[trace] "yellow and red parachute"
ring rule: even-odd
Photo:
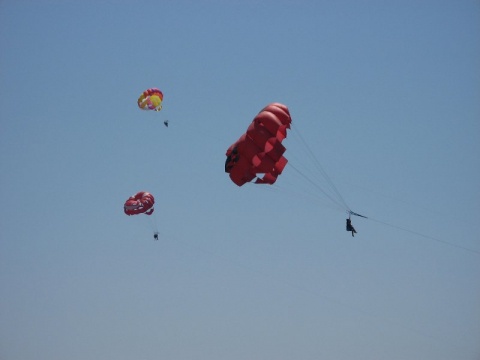
[[[162,109],[163,93],[157,88],[151,88],[144,91],[140,96],[137,101],[139,108],[143,110],[150,110],[159,111]]]
[[[255,117],[245,133],[234,143],[228,148],[226,153],[225,172],[229,174],[230,178],[236,185],[241,186],[256,179],[255,184],[273,184],[284,169],[288,161],[283,155],[286,150],[282,142],[287,136],[287,131],[290,127],[292,120],[287,106],[279,103],[273,103],[268,105]]]
[[[155,202],[154,196],[148,192],[142,191],[133,195],[127,199],[124,205],[124,211],[126,215],[133,215],[142,214],[151,215],[154,211],[153,207]]]

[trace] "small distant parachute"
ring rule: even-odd
[[[142,214],[151,215],[154,211],[153,206],[155,202],[153,195],[145,191],[141,191],[133,195],[127,199],[124,205],[124,211],[126,215],[133,215]]]
[[[137,101],[139,108],[143,110],[150,110],[159,111],[162,109],[163,93],[157,88],[151,88],[144,91],[140,96]]]
[[[283,155],[286,150],[282,142],[287,136],[287,131],[290,127],[292,120],[287,106],[279,103],[272,103],[263,108],[257,116],[255,117],[245,133],[234,143],[227,149],[226,153],[225,172],[229,174],[230,178],[237,186],[241,186],[248,182],[252,182],[255,178],[254,184],[273,184],[284,169],[288,161]]]

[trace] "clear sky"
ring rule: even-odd
[[[472,0],[402,1],[148,1],[0,0],[0,58],[1,194],[3,205],[0,210],[0,359],[5,360],[126,360],[365,359],[480,360],[480,141],[480,2]],[[254,185],[235,186],[224,172],[225,150],[241,135],[261,108],[274,101],[288,105],[295,125],[285,142],[289,164],[274,187]],[[346,212],[322,195],[332,187],[318,179],[319,188],[308,187],[294,171],[304,159],[301,135],[351,209],[370,217],[352,219],[358,233],[353,239],[345,229]],[[157,200],[154,216],[127,217],[123,212],[123,201],[139,190],[151,191]],[[142,90],[156,86],[164,92],[164,109],[159,113],[139,111],[136,101]],[[155,243],[151,233],[157,226],[161,239]]]

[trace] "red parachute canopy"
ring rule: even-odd
[[[282,144],[283,139],[287,138],[287,131],[290,127],[292,120],[287,106],[279,103],[273,103],[266,106],[254,119],[245,133],[233,144],[228,148],[226,154],[225,171],[236,185],[241,186],[251,181],[256,178],[255,183],[260,184],[273,184],[282,172],[287,163],[287,159],[282,154],[287,150]]]
[[[153,205],[155,201],[153,195],[147,192],[142,191],[137,193],[129,198],[127,200],[124,205],[124,210],[125,214],[129,215],[133,215],[142,214],[151,215],[154,211]]]

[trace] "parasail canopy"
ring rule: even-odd
[[[283,155],[286,150],[282,142],[287,136],[287,131],[290,127],[292,120],[287,106],[279,103],[272,103],[263,108],[253,120],[246,132],[234,143],[227,149],[226,153],[225,172],[229,174],[230,178],[236,185],[241,186],[248,182],[253,182],[257,184],[273,184],[284,169],[288,161]]]
[[[124,211],[126,215],[135,215],[142,214],[151,215],[154,211],[153,205],[155,204],[154,196],[148,192],[142,191],[133,195],[127,199],[124,205]]]
[[[150,110],[159,111],[162,109],[163,93],[157,88],[151,88],[144,91],[137,100],[138,106],[140,108],[143,110]]]

